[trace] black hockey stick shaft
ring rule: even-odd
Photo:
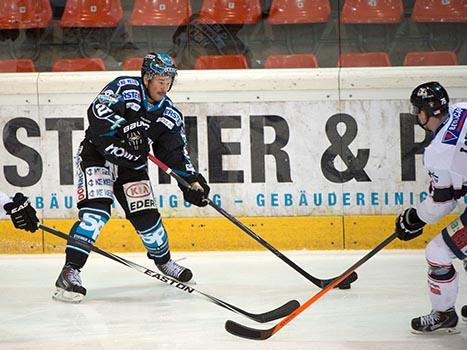
[[[309,299],[301,306],[273,327],[265,330],[247,327],[233,321],[229,320],[226,322],[225,327],[228,332],[236,336],[254,340],[266,340],[276,333],[311,305],[322,297],[347,277],[355,270],[367,261],[390,243],[397,237],[397,233],[393,233],[376,247],[349,268],[339,277],[323,289]]]
[[[270,244],[222,208],[215,204],[209,197],[207,200],[209,205],[222,215],[263,246],[307,279],[320,288],[325,288],[330,283],[336,279],[334,278],[323,280],[311,275]],[[151,154],[147,157],[166,173],[171,176],[183,186],[190,188],[191,186],[188,182],[161,161]],[[342,281],[342,285],[348,285],[357,279],[356,273],[352,273],[348,278]]]
[[[233,312],[244,316],[257,322],[264,323],[287,316],[289,314],[300,306],[299,302],[295,300],[292,300],[277,308],[268,312],[257,314],[250,313],[220,299],[203,292],[169,277],[151,270],[117,255],[103,250],[97,247],[80,241],[79,244],[84,245],[92,251],[136,270],[185,292],[189,294],[196,293],[202,296],[207,300],[217,305]],[[40,224],[37,227],[43,230],[68,241],[69,240],[74,240],[74,238],[62,232],[50,227]]]

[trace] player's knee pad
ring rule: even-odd
[[[128,218],[137,231],[144,245],[148,252],[148,257],[154,260],[158,264],[166,263],[170,258],[170,253],[169,248],[168,237],[162,222],[159,212],[156,210],[142,212],[138,215],[134,215]]]
[[[429,264],[428,274],[430,278],[436,281],[441,282],[447,282],[453,280],[456,276],[456,271],[453,265],[446,265],[444,266]]]
[[[74,238],[68,241],[67,248],[69,248],[80,252],[88,256],[90,251],[89,245],[93,245],[97,239],[100,232],[109,219],[110,215],[109,211],[92,208],[81,208],[79,211],[79,221],[75,223],[70,232],[70,237]]]
[[[425,256],[428,264],[436,266],[448,266],[452,265],[453,260],[456,258],[452,251],[443,239],[442,234],[438,234],[430,241],[426,247],[425,252]]]

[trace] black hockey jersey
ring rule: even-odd
[[[148,99],[141,78],[137,77],[121,76],[112,81],[102,90],[89,107],[87,112],[89,125],[86,131],[86,137],[107,160],[120,166],[138,169],[145,166],[147,159],[139,159],[118,149],[119,130],[123,128],[143,128],[146,132],[149,144],[152,148],[154,155],[180,175],[187,178],[197,175],[187,151],[187,142],[182,113],[176,108],[171,100],[166,96],[156,104],[151,104]]]

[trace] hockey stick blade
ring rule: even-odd
[[[222,208],[214,203],[211,199],[207,198],[208,205],[222,215],[248,235],[279,258],[296,271],[319,288],[324,288],[338,277],[326,280],[320,279],[311,275],[299,266],[253,231]],[[153,155],[148,153],[148,158],[163,171],[174,178],[177,182],[186,187],[190,188],[191,186],[186,180],[175,172],[168,166]],[[358,279],[358,275],[354,272],[349,278],[343,281],[334,288],[345,289],[349,289],[351,284]]]
[[[349,276],[336,286],[333,288],[346,289],[350,288],[350,285],[358,279],[358,275],[354,270]],[[332,279],[321,280],[321,288],[325,288],[335,280],[339,277],[336,277]]]
[[[258,314],[250,313],[231,304],[185,284],[174,279],[151,270],[145,267],[128,260],[115,254],[108,252],[97,247],[77,240],[62,232],[41,224],[39,224],[38,228],[50,233],[65,240],[73,240],[81,246],[126,266],[143,273],[164,283],[174,287],[189,294],[196,293],[202,296],[207,300],[223,308],[246,317],[260,323],[264,323],[285,317],[297,309],[300,305],[298,301],[292,300],[273,310],[263,313]]]
[[[252,328],[242,325],[228,319],[225,324],[225,329],[230,333],[237,336],[248,339],[255,340],[265,340],[271,337],[273,333],[275,327],[270,328],[265,330]]]
[[[226,321],[225,328],[230,334],[247,339],[258,340],[266,340],[276,333],[311,305],[332,289],[351,275],[351,273],[359,267],[396,238],[397,238],[397,233],[393,233],[366,255],[349,268],[338,278],[329,284],[323,289],[309,299],[302,305],[281,321],[271,328],[262,330],[248,327],[230,320]]]
[[[296,300],[292,300],[287,302],[283,305],[273,310],[263,313],[259,314],[255,314],[249,313],[239,309],[234,306],[229,304],[229,309],[232,308],[236,312],[241,314],[257,322],[261,323],[265,323],[282,318],[287,316],[300,307],[300,303]],[[219,305],[222,306],[224,305]]]

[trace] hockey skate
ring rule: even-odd
[[[193,275],[190,269],[184,267],[178,264],[174,261],[171,258],[167,263],[163,264],[156,264],[157,268],[165,275],[173,278],[179,281],[184,283],[188,282],[192,279]]]
[[[458,317],[456,312],[454,308],[451,308],[443,312],[432,310],[430,314],[416,318],[412,319],[412,333],[419,334],[437,334],[442,333],[455,334],[460,332],[455,328],[458,322]]]
[[[74,303],[80,303],[83,299],[86,294],[86,289],[82,285],[81,279],[79,275],[80,271],[79,269],[70,265],[65,265],[62,270],[55,284],[56,288],[57,288],[53,295],[53,299],[65,302]]]
[[[464,305],[461,310],[461,314],[462,318],[463,321],[467,322],[467,305]]]

